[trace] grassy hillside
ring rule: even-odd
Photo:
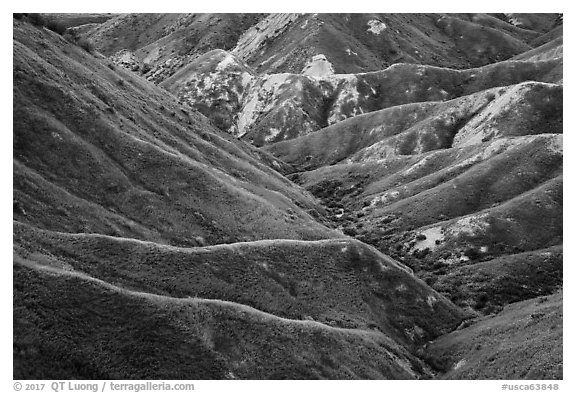
[[[332,65],[336,73],[355,73],[379,70],[395,63],[429,64],[446,67],[467,68],[505,59],[531,48],[527,42],[543,34],[538,31],[522,29],[483,14],[340,14],[270,15],[245,32],[235,49],[236,54],[249,64],[257,67],[260,72],[274,73],[281,72],[300,72],[312,55],[323,54]],[[274,61],[269,60],[274,54]]]
[[[430,102],[405,104],[353,117],[306,136],[273,144],[265,148],[283,161],[292,164],[302,170],[310,170],[348,160],[359,162],[384,159],[397,155],[415,155],[435,150],[486,142],[498,137],[529,135],[544,133],[561,133],[563,121],[562,100],[563,88],[557,85],[531,82],[491,89],[443,102]]]
[[[20,378],[307,378],[430,378],[430,371],[412,352],[416,346],[455,328],[465,314],[414,276],[409,269],[368,246],[321,225],[323,210],[316,199],[269,167],[286,168],[285,164],[211,126],[202,115],[179,105],[175,99],[147,81],[77,47],[51,31],[14,20],[14,328],[14,376]],[[189,249],[167,245],[196,246]],[[235,244],[197,247],[221,243]]]
[[[503,61],[531,52],[556,25],[557,15],[416,14],[121,14],[81,35],[93,41],[98,49],[120,64],[145,75],[148,80],[161,84],[181,99],[209,117],[216,126],[259,146],[305,135],[350,117],[406,103],[451,99],[492,87],[518,83],[529,80],[556,82],[561,81],[561,61],[557,53],[524,58],[528,63],[503,63]],[[206,55],[213,49],[229,51],[237,67],[215,66],[206,68]],[[268,77],[282,80],[277,88],[270,89]]]
[[[323,200],[335,225],[359,239],[374,245],[384,252],[414,268],[446,274],[457,263],[470,260],[486,260],[501,255],[548,247],[562,243],[562,138],[555,134],[499,139],[478,145],[448,149],[417,156],[392,156],[383,160],[326,166],[313,171],[295,174],[290,177]]]
[[[528,60],[537,61],[546,60],[554,58],[558,58],[563,56],[563,38],[564,37],[560,36],[550,41],[543,44],[529,51],[523,53],[514,57],[513,59],[518,60]]]
[[[127,66],[145,75],[148,79],[158,83],[168,78],[194,58],[213,49],[221,49],[228,50],[234,47],[239,37],[245,30],[259,21],[265,15],[257,14],[122,14],[81,34],[82,36],[93,41],[97,49],[106,55],[115,58],[118,63],[122,63],[122,56],[116,56],[120,53],[128,53],[133,57]]]
[[[14,14],[13,33],[13,374],[16,379],[555,379],[562,378],[563,191],[563,73],[562,18],[557,14],[198,14],[47,15],[71,26],[65,34],[37,14]]]
[[[499,311],[502,307],[508,304],[538,297],[550,295],[562,287],[563,281],[562,275],[563,269],[563,249],[561,245],[535,251],[503,256],[484,262],[457,266],[449,270],[446,275],[439,276],[433,287],[450,298],[456,304],[464,308],[471,308],[485,312]]]
[[[462,315],[455,307],[433,292],[409,272],[407,268],[364,244],[353,240],[332,240],[312,242],[270,240],[200,248],[180,249],[156,244],[96,235],[76,235],[39,231],[21,224],[14,224],[15,242],[33,261],[38,252],[40,260],[46,259],[41,255],[57,257],[74,269],[85,272],[91,276],[126,287],[179,297],[200,297],[227,300],[252,306],[266,312],[292,319],[310,318],[337,327],[378,329],[398,340],[411,345],[439,335],[459,323]]]
[[[531,42],[538,39],[554,27],[555,17],[514,17],[528,22],[528,26],[516,27],[503,15],[471,14],[381,14],[122,14],[85,32],[85,36],[93,40],[103,53],[111,55],[121,50],[128,50],[135,55],[138,62],[149,66],[145,72],[155,82],[163,81],[197,55],[213,49],[233,50],[234,54],[262,73],[300,73],[315,55],[324,55],[336,73],[355,73],[379,70],[396,63],[430,64],[444,67],[467,68],[505,59],[532,48]]]
[[[363,123],[367,122],[367,128],[374,127],[383,120],[373,112],[399,106],[398,110],[406,116],[416,110],[418,114],[427,109],[430,101],[447,101],[462,97],[454,103],[466,106],[471,105],[464,96],[484,91],[485,100],[490,101],[504,93],[504,87],[529,81],[554,82],[561,80],[562,58],[543,61],[513,61],[497,63],[474,69],[460,70],[408,64],[397,64],[381,71],[362,74],[335,75],[323,78],[317,78],[313,81],[319,88],[311,89],[304,83],[295,81],[303,77],[294,77],[292,82],[279,86],[272,96],[266,96],[260,114],[253,115],[256,119],[251,127],[253,133],[260,132],[270,136],[271,124],[279,130],[272,136],[281,135],[283,139],[273,138],[267,142],[278,142],[270,149],[281,157],[288,155],[286,151],[298,154],[314,147],[315,133],[307,135],[316,129],[328,125],[323,131],[333,136],[355,123],[348,123],[332,130],[343,120],[358,117],[359,127],[363,129]],[[547,85],[539,89],[529,84],[531,93],[522,98],[522,94],[510,94],[507,101],[521,99],[535,107],[555,107],[562,88]],[[300,135],[284,133],[297,119],[298,110],[320,120],[315,127],[306,125],[301,133],[303,139],[299,142],[284,141]],[[451,130],[464,126],[468,118],[449,124]],[[552,91],[553,98],[544,102],[530,97],[543,96]],[[260,125],[261,118],[273,116],[275,123]],[[420,111],[415,105],[402,107],[402,105],[420,103],[425,106]],[[312,105],[311,111],[305,103],[319,101],[323,105]],[[303,97],[296,100],[282,97],[285,91],[291,93],[288,97]],[[459,110],[471,116],[475,111]],[[410,125],[422,119],[415,116]],[[496,111],[506,110],[502,104]],[[299,154],[301,158],[311,154]],[[398,127],[408,128],[399,123]],[[277,109],[285,106],[290,109]],[[492,88],[500,88],[489,92]],[[254,109],[251,105],[246,109]]]
[[[563,330],[562,292],[553,295],[540,297],[510,305],[494,317],[483,319],[468,327],[451,333],[430,344],[426,350],[426,355],[435,366],[444,372],[443,379],[522,379],[535,380],[563,378],[562,336]]]
[[[275,232],[279,238],[313,239],[340,236],[317,223],[313,217],[323,213],[312,197],[271,169],[267,163],[282,169],[282,165],[261,152],[212,127],[201,115],[178,104],[174,98],[145,80],[95,57],[50,31],[14,21],[14,211],[18,220],[51,229],[74,232],[92,232],[154,240],[171,244],[192,245],[271,238]]]
[[[366,245],[354,240],[332,240],[313,242],[272,240],[195,248],[179,248],[148,242],[99,235],[69,234],[41,230],[14,222],[14,270],[15,378],[131,378],[333,378],[426,378],[432,376],[425,365],[411,353],[415,347],[455,328],[465,316],[455,306],[414,277],[408,269]],[[56,299],[59,305],[57,312],[50,312]]]
[[[282,319],[239,304],[198,299],[181,299],[126,290],[67,270],[35,268],[15,258],[14,273],[14,379],[23,379],[219,379],[411,379],[429,375],[423,363],[379,332],[331,328],[320,323]]]
[[[121,14],[90,32],[89,36],[95,43],[98,49],[108,56],[122,49],[127,49],[134,52],[140,50],[145,54],[150,54],[153,49],[159,50],[162,44],[170,43],[160,51],[180,55],[189,54],[192,50],[203,52],[213,49],[230,49],[244,29],[257,22],[261,16],[257,14],[157,14]],[[178,51],[173,52],[176,47]]]

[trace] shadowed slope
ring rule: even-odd
[[[271,240],[196,248],[180,248],[135,240],[98,235],[57,233],[38,229],[14,222],[15,339],[15,378],[58,376],[64,378],[169,378],[385,378],[424,378],[432,376],[425,365],[411,353],[416,346],[452,329],[462,321],[463,313],[412,275],[408,268],[355,240],[330,240],[311,242],[288,240]],[[53,304],[58,299],[58,312],[46,314]],[[43,365],[48,352],[53,360]],[[61,366],[56,370],[50,366],[54,361]],[[74,345],[69,342],[71,334],[75,338]],[[128,353],[132,360],[125,362]]]
[[[14,379],[21,379],[187,379],[355,379],[359,378],[410,379],[430,375],[419,360],[379,332],[332,328],[315,322],[282,319],[236,303],[199,299],[181,299],[126,290],[82,274],[37,265],[15,257],[14,273],[15,289],[14,322],[17,333],[14,339]],[[59,313],[51,312],[57,306]]]
[[[18,220],[53,229],[75,232],[96,232],[154,240],[167,243],[195,245],[274,237],[312,239],[338,236],[315,221],[305,210],[316,216],[322,211],[311,197],[267,166],[264,162],[283,168],[281,164],[234,138],[211,127],[202,116],[178,105],[173,98],[158,88],[126,71],[114,69],[53,33],[15,21],[14,30],[14,212]],[[96,215],[91,211],[96,204],[100,213]]]
[[[544,35],[539,31],[517,27],[492,15],[482,14],[253,14],[134,14],[119,16],[101,25],[90,34],[106,54],[121,50],[112,57],[132,69],[143,71],[148,79],[158,83],[212,119],[217,126],[259,146],[304,135],[356,115],[406,103],[450,99],[489,88],[533,80],[552,82],[560,81],[557,70],[560,59],[553,64],[528,65],[508,64],[457,73],[458,69],[477,67],[508,59],[533,49],[530,43]],[[215,67],[206,67],[206,56],[221,59],[221,54],[210,53],[212,49],[229,51],[235,67],[224,67],[231,62],[209,60]],[[454,68],[438,71],[433,66]],[[400,68],[387,67],[402,63]],[[125,42],[131,36],[135,41]]]
[[[331,240],[312,242],[285,240],[274,240],[184,249],[132,240],[94,235],[71,235],[36,230],[15,222],[15,242],[18,246],[17,251],[32,260],[49,260],[53,257],[73,268],[105,281],[148,292],[179,297],[194,296],[227,300],[249,305],[266,312],[292,319],[310,318],[337,327],[369,329],[376,329],[408,345],[416,344],[449,330],[459,323],[462,315],[455,307],[429,289],[403,266],[369,246],[354,240]]]
[[[327,165],[332,165],[347,159],[354,162],[366,162],[372,160],[381,160],[392,156],[421,154],[428,151],[477,144],[500,137],[562,132],[563,112],[561,105],[563,90],[559,85],[534,82],[527,82],[516,85],[491,89],[443,102],[433,102],[406,104],[354,117],[325,128],[310,135],[270,145],[266,149],[285,162],[292,164],[300,170],[310,170]]]
[[[556,134],[495,139],[481,144],[443,150],[416,156],[392,156],[381,160],[329,166],[290,176],[322,199],[328,207],[335,223],[349,233],[415,268],[446,271],[454,263],[470,259],[488,259],[500,255],[552,246],[562,243],[562,136]]]
[[[133,54],[137,63],[148,65],[147,76],[156,82],[161,82],[198,55],[213,49],[233,50],[234,54],[261,73],[300,73],[320,55],[335,73],[355,73],[379,70],[395,63],[429,64],[446,67],[463,68],[484,65],[490,62],[506,59],[531,48],[530,43],[555,26],[549,21],[522,28],[487,14],[374,14],[121,14],[87,32],[86,36],[93,40],[101,51],[107,55],[126,50]]]
[[[563,249],[561,245],[534,251],[502,256],[488,261],[454,267],[445,275],[441,276],[433,283],[433,287],[446,295],[457,304],[462,307],[469,307],[486,312],[499,311],[504,305],[537,297],[551,294],[562,288],[563,256]]]
[[[557,58],[561,58],[563,55],[563,37],[561,36],[529,51],[523,53],[514,57],[513,60],[518,60],[539,61],[552,59]]]
[[[445,372],[443,379],[522,379],[535,380],[563,378],[562,361],[563,328],[562,293],[551,295],[509,305],[494,317],[482,319],[469,327],[451,333],[430,344],[426,352],[427,358],[440,369]]]
[[[562,170],[563,140],[561,29],[556,15],[455,14],[451,15],[237,15],[153,14],[115,17],[97,27],[80,25],[77,32],[98,32],[112,60],[85,51],[44,28],[14,21],[13,249],[14,253],[14,378],[166,379],[331,378],[454,378],[561,378],[561,294],[534,303],[508,304],[555,292],[562,286]],[[148,81],[119,67],[119,63],[145,74]],[[269,145],[271,154],[248,145]],[[481,66],[517,55],[519,59]],[[152,85],[163,81],[170,93]],[[476,318],[503,310],[498,316]],[[181,106],[185,100],[197,109]]]
[[[498,63],[475,69],[459,70],[411,64],[397,64],[381,71],[358,74],[307,75],[283,73],[258,76],[236,56],[222,51],[211,51],[188,65],[166,81],[161,84],[181,99],[206,114],[222,129],[237,135],[258,146],[286,140],[309,134],[352,117],[404,104],[451,100],[491,88],[512,85],[528,81],[554,82],[561,79],[562,58],[555,58],[544,61],[512,61]]]

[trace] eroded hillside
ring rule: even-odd
[[[91,15],[85,24],[69,14],[57,14],[68,28],[61,36],[29,15],[14,18],[13,123],[14,378],[22,379],[251,379],[299,379],[562,378],[562,348],[563,76],[562,18],[555,14],[153,14]],[[513,359],[515,367],[502,371]]]
[[[454,329],[467,315],[412,274],[411,270],[372,248],[324,225],[325,210],[315,198],[271,168],[284,169],[287,165],[217,129],[195,111],[179,105],[176,99],[151,83],[71,43],[55,33],[22,20],[14,20],[14,333],[14,378],[206,378],[430,378],[434,373],[413,351],[420,344]],[[302,338],[286,349],[283,337],[293,337],[294,328]],[[180,354],[168,362],[163,359],[177,347]],[[54,313],[54,298],[62,306]]]

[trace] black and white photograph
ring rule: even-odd
[[[527,390],[559,391],[564,378],[563,313],[563,12],[475,13],[386,12],[386,4],[375,4],[375,12],[271,13],[240,12],[162,13],[13,13],[12,59],[12,259],[12,369],[7,391],[138,391],[129,381],[142,381],[139,391],[213,391],[201,385],[204,380],[418,380],[424,388],[429,380],[500,381],[486,391]],[[196,11],[193,2],[178,9]]]

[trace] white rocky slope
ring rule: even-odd
[[[396,64],[382,71],[356,74],[334,74],[334,68],[322,54],[312,56],[300,74],[283,73],[259,75],[234,54],[246,56],[242,51],[236,50],[231,53],[220,50],[214,50],[197,59],[166,80],[161,85],[212,119],[220,128],[260,146],[306,135],[354,116],[402,104],[430,101],[445,101],[491,88],[521,83],[526,81],[557,82],[555,70],[562,67],[562,57],[541,61],[508,61],[473,69],[461,70],[410,64]],[[251,41],[247,40],[243,45],[248,54]]]

